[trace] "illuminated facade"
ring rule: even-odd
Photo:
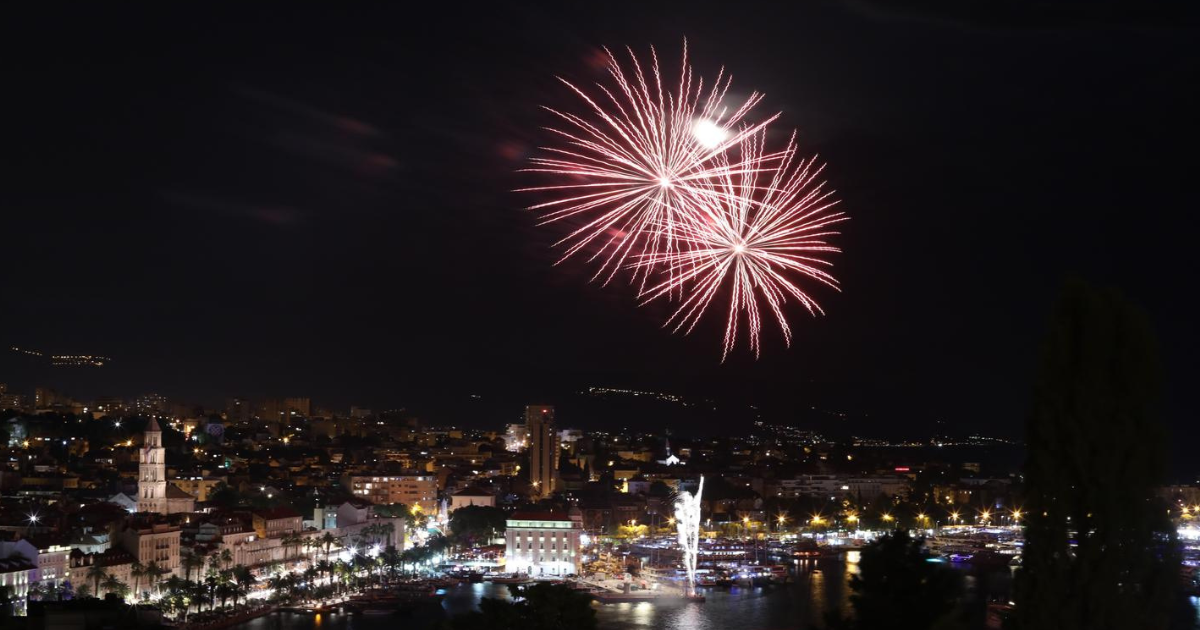
[[[525,424],[508,424],[506,430],[505,439],[506,450],[513,452],[519,452],[525,449],[528,445],[528,436]]]
[[[154,561],[161,569],[171,573],[177,573],[180,567],[180,548],[181,530],[179,526],[171,523],[151,520],[137,520],[127,524],[121,535],[122,548],[144,566]]]
[[[378,505],[401,503],[418,509],[427,514],[433,514],[437,509],[437,477],[432,475],[348,475],[343,478],[343,484],[357,498],[364,499]]]
[[[162,432],[157,420],[152,418],[145,431],[143,446],[139,454],[138,512],[167,513],[167,483],[165,469],[165,452],[161,440]]]
[[[533,575],[552,575],[561,576],[579,573],[581,567],[580,538],[583,532],[581,521],[561,514],[546,512],[514,512],[507,521],[506,538],[506,572]]]

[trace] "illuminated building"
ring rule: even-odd
[[[303,517],[300,513],[287,506],[279,506],[263,510],[255,511],[252,516],[252,522],[254,530],[259,538],[281,538],[287,535],[298,533],[302,530]]]
[[[450,504],[448,507],[448,512],[452,512],[462,507],[475,506],[495,507],[496,497],[492,494],[486,491],[472,487],[468,487],[453,494],[450,499]]]
[[[358,498],[367,500],[378,505],[401,503],[431,515],[437,508],[437,478],[432,475],[345,475],[342,484]]]
[[[162,432],[157,420],[152,418],[147,426],[144,436],[143,445],[139,452],[139,473],[137,511],[161,514],[184,513],[194,511],[195,498],[174,485],[168,485],[165,470],[165,449],[161,443]]]
[[[16,606],[17,610],[22,611],[27,595],[29,586],[39,580],[39,574],[37,561],[39,549],[26,540],[18,540],[14,542],[4,541],[0,543],[0,554],[4,555],[0,563],[0,588],[7,589],[10,602]]]
[[[136,399],[134,404],[135,410],[138,414],[146,414],[165,413],[167,409],[168,405],[166,397],[153,393],[142,395]]]
[[[511,452],[518,452],[525,449],[528,445],[528,436],[525,424],[508,424],[504,440],[506,449]]]
[[[101,418],[104,415],[117,415],[128,411],[125,402],[120,398],[107,396],[97,398],[93,401],[92,410],[101,414]]]
[[[138,511],[166,514],[166,499],[165,452],[161,442],[161,429],[157,421],[152,418],[149,423],[144,434],[143,446],[139,454]]]
[[[7,392],[7,385],[0,382],[0,410],[22,410],[24,406],[22,398],[19,394],[11,393]]]
[[[559,438],[554,425],[554,410],[553,406],[537,405],[526,406],[526,430],[529,442],[530,480],[534,488],[534,494],[541,496],[550,496],[556,488],[559,454]]]
[[[178,525],[146,519],[133,519],[121,533],[122,547],[139,562],[144,565],[154,562],[161,568],[173,574],[180,568],[180,544],[181,530]]]
[[[514,513],[507,519],[506,540],[506,571],[532,575],[563,575],[578,574],[581,566],[580,547],[580,537],[583,531],[581,521],[558,513],[546,512],[519,512]]]

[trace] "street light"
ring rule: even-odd
[[[895,519],[894,518],[891,514],[887,513],[883,513],[881,518],[885,522],[891,522]]]

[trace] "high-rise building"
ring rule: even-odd
[[[342,484],[358,498],[365,499],[379,505],[402,503],[427,514],[433,514],[437,508],[437,477],[433,475],[419,474],[385,475],[355,474],[342,476]]]
[[[167,483],[165,469],[165,449],[161,443],[162,432],[157,420],[151,418],[144,434],[144,443],[139,455],[138,511],[167,514]]]
[[[92,404],[92,410],[103,415],[110,415],[115,416],[123,413],[127,411],[126,403],[121,398],[109,396],[103,396],[95,399]]]
[[[18,394],[8,392],[6,384],[0,382],[0,410],[21,410],[24,406],[23,398]]]
[[[300,416],[306,418],[310,416],[311,408],[310,398],[302,397],[292,397],[283,399],[271,398],[263,401],[260,413],[260,419],[270,423],[289,424],[295,417]]]
[[[307,397],[292,397],[284,399],[284,406],[290,415],[298,415],[307,418],[311,416],[311,399]]]
[[[58,398],[57,394],[53,389],[37,387],[34,392],[34,409],[46,409],[56,404]]]
[[[158,394],[151,393],[140,396],[136,399],[134,405],[136,413],[143,415],[165,413],[168,409],[168,403],[166,397]]]
[[[547,496],[552,495],[556,487],[559,453],[559,438],[554,425],[554,407],[546,405],[528,405],[526,409],[526,433],[529,446],[530,466],[530,480],[538,496]]]
[[[252,406],[250,402],[244,398],[235,397],[226,398],[224,412],[224,416],[227,422],[235,424],[249,424],[252,414]]]

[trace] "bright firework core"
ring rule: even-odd
[[[670,178],[666,176],[661,176],[658,181],[660,187],[665,188],[669,188],[672,186],[672,182]]]
[[[685,586],[686,596],[695,596],[695,575],[697,563],[699,542],[699,529],[701,514],[701,499],[705,477],[701,476],[696,493],[694,495],[686,491],[680,492],[677,496],[674,505],[674,512],[679,543],[683,556],[683,561],[687,576]]]
[[[699,119],[693,124],[692,132],[694,139],[702,146],[708,149],[714,149],[718,147],[728,139],[729,135],[727,131],[710,120],[704,119]]]
[[[740,243],[733,245],[732,249],[735,254],[741,254],[745,252],[746,248],[744,244]]]

